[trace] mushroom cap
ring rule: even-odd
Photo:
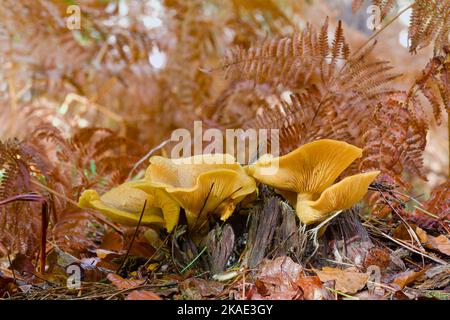
[[[235,160],[231,155],[223,154],[203,155],[180,159],[169,159],[161,157],[152,157],[144,180],[137,187],[146,192],[152,188],[161,188],[185,210],[188,223],[191,229],[201,229],[207,221],[207,215],[212,212],[219,214],[222,220],[226,220],[233,212],[236,205],[248,195],[256,192],[256,183]]]
[[[207,213],[217,212],[220,216],[222,220],[226,220],[233,212],[236,204],[243,200],[246,196],[256,191],[256,183],[252,178],[235,171],[227,169],[222,169],[203,173],[199,175],[195,186],[188,188],[169,187],[166,190],[173,198],[177,200],[186,211],[186,215],[189,225],[198,226],[205,222]]]
[[[147,199],[147,194],[141,190],[134,188],[127,182],[112,189],[101,196],[94,190],[90,189],[83,192],[77,205],[82,208],[92,208],[100,211],[113,221],[121,224],[134,226],[138,224],[144,204]],[[141,224],[146,225],[151,224],[164,225],[164,220],[162,216],[162,212],[160,208],[154,207],[151,203],[147,202],[146,208],[142,217]]]
[[[159,156],[154,156],[150,158],[150,164],[145,173],[145,179],[151,181],[153,186],[164,187],[170,187],[174,186],[181,187],[192,187],[197,183],[197,179],[200,174],[218,169],[227,169],[240,171],[244,172],[242,167],[236,161],[234,157],[228,154],[207,154],[205,155],[198,155],[190,157],[177,159],[171,159]]]
[[[300,147],[288,154],[278,158],[262,157],[255,163],[247,167],[247,172],[260,182],[271,186],[281,191],[289,191],[297,193],[315,194],[319,194],[329,187],[348,166],[356,159],[362,156],[362,150],[345,142],[327,139],[323,139],[308,143]],[[264,174],[266,170],[271,168],[276,170],[267,170],[272,174]]]
[[[129,186],[137,190],[145,192],[147,196],[147,203],[152,206],[160,209],[162,213],[164,219],[165,227],[168,232],[171,232],[178,223],[179,219],[180,211],[180,207],[176,201],[171,197],[167,193],[164,189],[159,188],[151,186],[149,186],[147,180],[142,179],[136,181],[130,182]],[[145,187],[141,187],[143,184]]]
[[[361,200],[366,193],[370,185],[380,173],[378,170],[370,172],[353,175],[345,178],[323,191],[323,192],[317,200],[308,200],[304,194],[298,194],[296,206],[296,211],[299,218],[304,224],[310,224],[322,221],[332,212],[348,209]]]

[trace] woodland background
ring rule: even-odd
[[[425,255],[416,255],[411,267],[417,280],[427,263],[448,261],[448,243],[427,247],[411,238],[403,239],[398,225],[418,227],[429,236],[448,238],[450,206],[449,172],[450,44],[450,2],[437,0],[396,1],[392,0],[357,1],[297,0],[150,0],[146,1],[130,0],[51,0],[23,1],[1,0],[0,5],[0,287],[0,295],[23,297],[67,297],[48,283],[59,283],[64,274],[51,259],[67,259],[67,255],[79,262],[94,257],[98,248],[114,251],[123,258],[135,230],[108,223],[99,213],[79,209],[75,203],[84,189],[93,188],[102,192],[130,178],[142,176],[149,150],[164,154],[170,145],[161,146],[176,128],[192,129],[193,120],[202,120],[205,126],[217,128],[280,128],[282,153],[286,153],[307,142],[322,138],[343,140],[364,149],[364,157],[349,170],[382,170],[382,185],[366,199],[364,215],[373,225],[368,230],[390,243],[382,246],[388,255],[398,249],[395,242],[381,236],[378,231]],[[156,263],[154,271],[147,268],[145,276],[133,274],[140,281],[149,274],[160,282],[182,283],[196,272],[165,278],[160,264]],[[73,4],[81,6],[81,30],[71,30],[66,27],[67,7]],[[376,4],[381,10],[381,29],[374,32],[367,28],[367,5]],[[48,276],[38,272],[43,242],[43,224],[48,225],[46,237]],[[86,297],[115,295],[111,288],[97,284],[84,291]],[[138,241],[132,245],[135,256],[152,257],[156,250]],[[105,277],[99,270],[86,270],[86,282]],[[209,284],[207,296],[222,297],[224,292]],[[448,272],[446,268],[443,281],[438,288],[448,288]],[[167,289],[163,296],[172,297],[177,291]],[[112,262],[105,258],[102,266],[111,267]]]

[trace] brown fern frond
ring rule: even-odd
[[[413,222],[422,228],[448,234],[450,230],[450,181],[447,181],[437,186],[432,190],[429,198],[422,206],[418,207],[411,214],[407,215],[407,219],[412,222]]]
[[[275,128],[280,130],[282,152],[293,149],[302,143],[315,139],[328,137],[347,141],[358,145],[363,132],[360,126],[352,126],[351,122],[360,123],[371,114],[371,105],[376,104],[382,97],[394,92],[388,86],[397,76],[389,72],[393,69],[388,62],[368,59],[375,44],[351,56],[344,35],[342,24],[338,24],[330,44],[328,37],[328,18],[318,33],[310,24],[301,33],[297,33],[290,37],[274,40],[267,40],[260,45],[248,49],[236,48],[225,60],[224,67],[227,75],[236,81],[252,81],[257,85],[268,85],[276,97],[275,102],[258,106],[262,111],[253,115],[255,119],[241,118],[241,122],[244,128]],[[293,93],[291,105],[279,97],[284,91]]]
[[[40,158],[39,153],[30,146],[23,142],[16,140],[9,140],[5,142],[0,142],[0,200],[6,200],[26,194],[34,193],[39,191],[31,181],[34,177],[39,177],[43,179],[47,176],[47,164],[45,160]],[[11,252],[25,254],[29,256],[36,254],[40,246],[41,224],[41,209],[38,203],[18,201],[14,201],[0,207],[0,243]]]
[[[423,153],[426,143],[426,134],[427,128],[417,123],[408,109],[408,105],[403,101],[392,99],[379,104],[372,118],[368,123],[367,132],[363,135],[364,147],[363,159],[360,164],[360,170],[380,170],[392,180],[403,186],[408,186],[405,180],[403,174],[408,171],[421,178],[426,179],[423,167]]]
[[[385,108],[383,104],[379,104],[368,126],[368,130],[363,137],[364,144],[363,159],[360,164],[360,169],[365,171],[370,170],[380,170],[384,173],[388,174],[391,178],[395,179],[398,184],[405,184],[402,178],[403,166],[400,159],[403,150],[403,146],[407,138],[409,124],[408,123],[407,108],[391,99]],[[390,126],[395,122],[395,128]]]
[[[428,46],[434,41],[434,49],[436,53],[442,52],[443,48],[449,44],[450,28],[450,2],[438,0],[416,0],[412,7],[413,11],[411,17],[409,31],[410,47],[410,51],[414,53]]]
[[[442,110],[449,111],[449,101],[450,85],[448,80],[450,72],[450,63],[446,62],[446,56],[434,56],[427,65],[420,76],[416,80],[408,94],[410,102],[413,108],[421,108],[419,99],[417,96],[420,92],[426,98],[432,108],[435,119],[438,125],[441,123],[442,114]]]

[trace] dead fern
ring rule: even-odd
[[[443,109],[449,114],[450,108],[450,50],[445,55],[432,58],[425,68],[420,76],[416,80],[408,94],[408,100],[413,104],[416,111],[420,113],[424,113],[424,109],[420,102],[418,95],[421,93],[429,103],[432,108],[434,117],[439,126],[441,123]]]
[[[429,198],[422,206],[417,206],[413,213],[407,216],[410,221],[415,223],[422,228],[439,232],[449,233],[450,229],[450,182],[447,181],[437,186],[433,189]]]
[[[435,53],[441,53],[444,47],[449,45],[450,29],[450,2],[438,0],[416,0],[412,7],[413,11],[411,17],[410,25],[409,29],[410,49],[411,52],[415,52],[428,46],[434,41],[434,47]]]
[[[48,198],[51,210],[49,236],[60,246],[66,248],[75,254],[94,246],[89,234],[94,235],[95,225],[99,225],[95,216],[80,211],[75,204],[81,192],[86,188],[92,187],[102,192],[124,181],[133,165],[140,157],[143,151],[139,145],[119,136],[110,130],[102,128],[80,128],[71,138],[67,138],[57,129],[50,125],[41,125],[24,141],[13,140],[0,143],[0,201],[23,194],[38,193]],[[0,207],[0,241],[1,255],[19,252],[33,257],[40,248],[41,209],[38,203],[16,201]]]
[[[392,98],[384,102],[379,103],[374,113],[367,124],[366,133],[362,136],[364,146],[363,159],[360,165],[360,170],[380,170],[388,176],[388,182],[395,181],[398,185],[406,186],[406,180],[403,174],[408,171],[426,180],[424,171],[422,155],[426,144],[426,127],[421,127],[416,122],[414,118],[409,111],[407,105],[403,102]]]
[[[450,26],[450,4],[448,1],[436,0],[414,0],[410,6],[412,10],[409,26],[409,38],[410,44],[409,48],[411,53],[415,53],[433,43],[435,54],[440,54],[445,46],[449,46]],[[382,20],[396,7],[397,1],[393,0],[372,0],[372,4],[377,6],[380,10]],[[359,11],[364,1],[360,0],[352,0],[353,12]]]
[[[389,71],[393,68],[385,61],[374,61],[368,58],[373,46],[352,55],[345,39],[342,25],[340,22],[335,30],[333,40],[328,39],[328,19],[318,32],[309,24],[305,30],[290,37],[265,41],[261,44],[247,49],[237,48],[228,55],[224,63],[224,69],[228,77],[241,81],[251,81],[257,86],[263,84],[269,85],[276,96],[268,106],[260,105],[261,110],[250,119],[241,119],[244,128],[279,128],[282,153],[287,152],[301,144],[318,138],[331,138],[343,140],[359,145],[361,144],[360,138],[363,132],[363,125],[371,113],[371,105],[392,92],[388,85],[397,76]],[[286,93],[292,93],[291,97],[286,99]]]
[[[47,168],[45,159],[40,158],[39,154],[28,145],[17,140],[11,140],[4,142],[0,142],[0,200],[4,201],[22,195],[40,192],[31,181],[34,177],[40,177],[45,179]],[[32,257],[39,251],[41,231],[41,209],[38,203],[31,202],[13,201],[0,207],[0,243],[1,255],[18,252]]]

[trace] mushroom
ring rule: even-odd
[[[163,226],[170,232],[177,223],[180,209],[178,205],[162,190],[155,188],[149,189],[145,192],[134,187],[137,183],[139,186],[139,181],[130,181],[122,184],[108,191],[101,196],[94,190],[90,189],[84,191],[79,200],[78,205],[82,208],[90,208],[99,210],[113,221],[125,225],[137,225],[139,221],[145,201],[147,200],[146,207],[142,217],[141,224],[145,225],[152,224]]]
[[[348,209],[363,198],[370,184],[378,175],[380,171],[375,171],[353,175],[348,177],[333,185],[332,184],[347,167],[356,159],[362,156],[362,150],[345,142],[327,139],[323,139],[303,145],[287,155],[277,158],[272,158],[268,156],[263,156],[255,163],[246,168],[247,172],[257,180],[273,187],[295,207],[297,215],[304,224],[312,224],[322,221],[327,218],[329,214],[336,211]]]
[[[221,154],[214,155],[200,155],[188,158],[176,159],[168,159],[163,157],[155,156],[150,159],[151,164],[147,170],[145,179],[141,180],[137,187],[146,192],[154,188],[161,188],[185,210],[188,225],[191,230],[203,230],[208,222],[208,214],[217,213],[224,222],[233,212],[236,205],[246,197],[256,191],[256,183],[235,160],[233,156]]]

